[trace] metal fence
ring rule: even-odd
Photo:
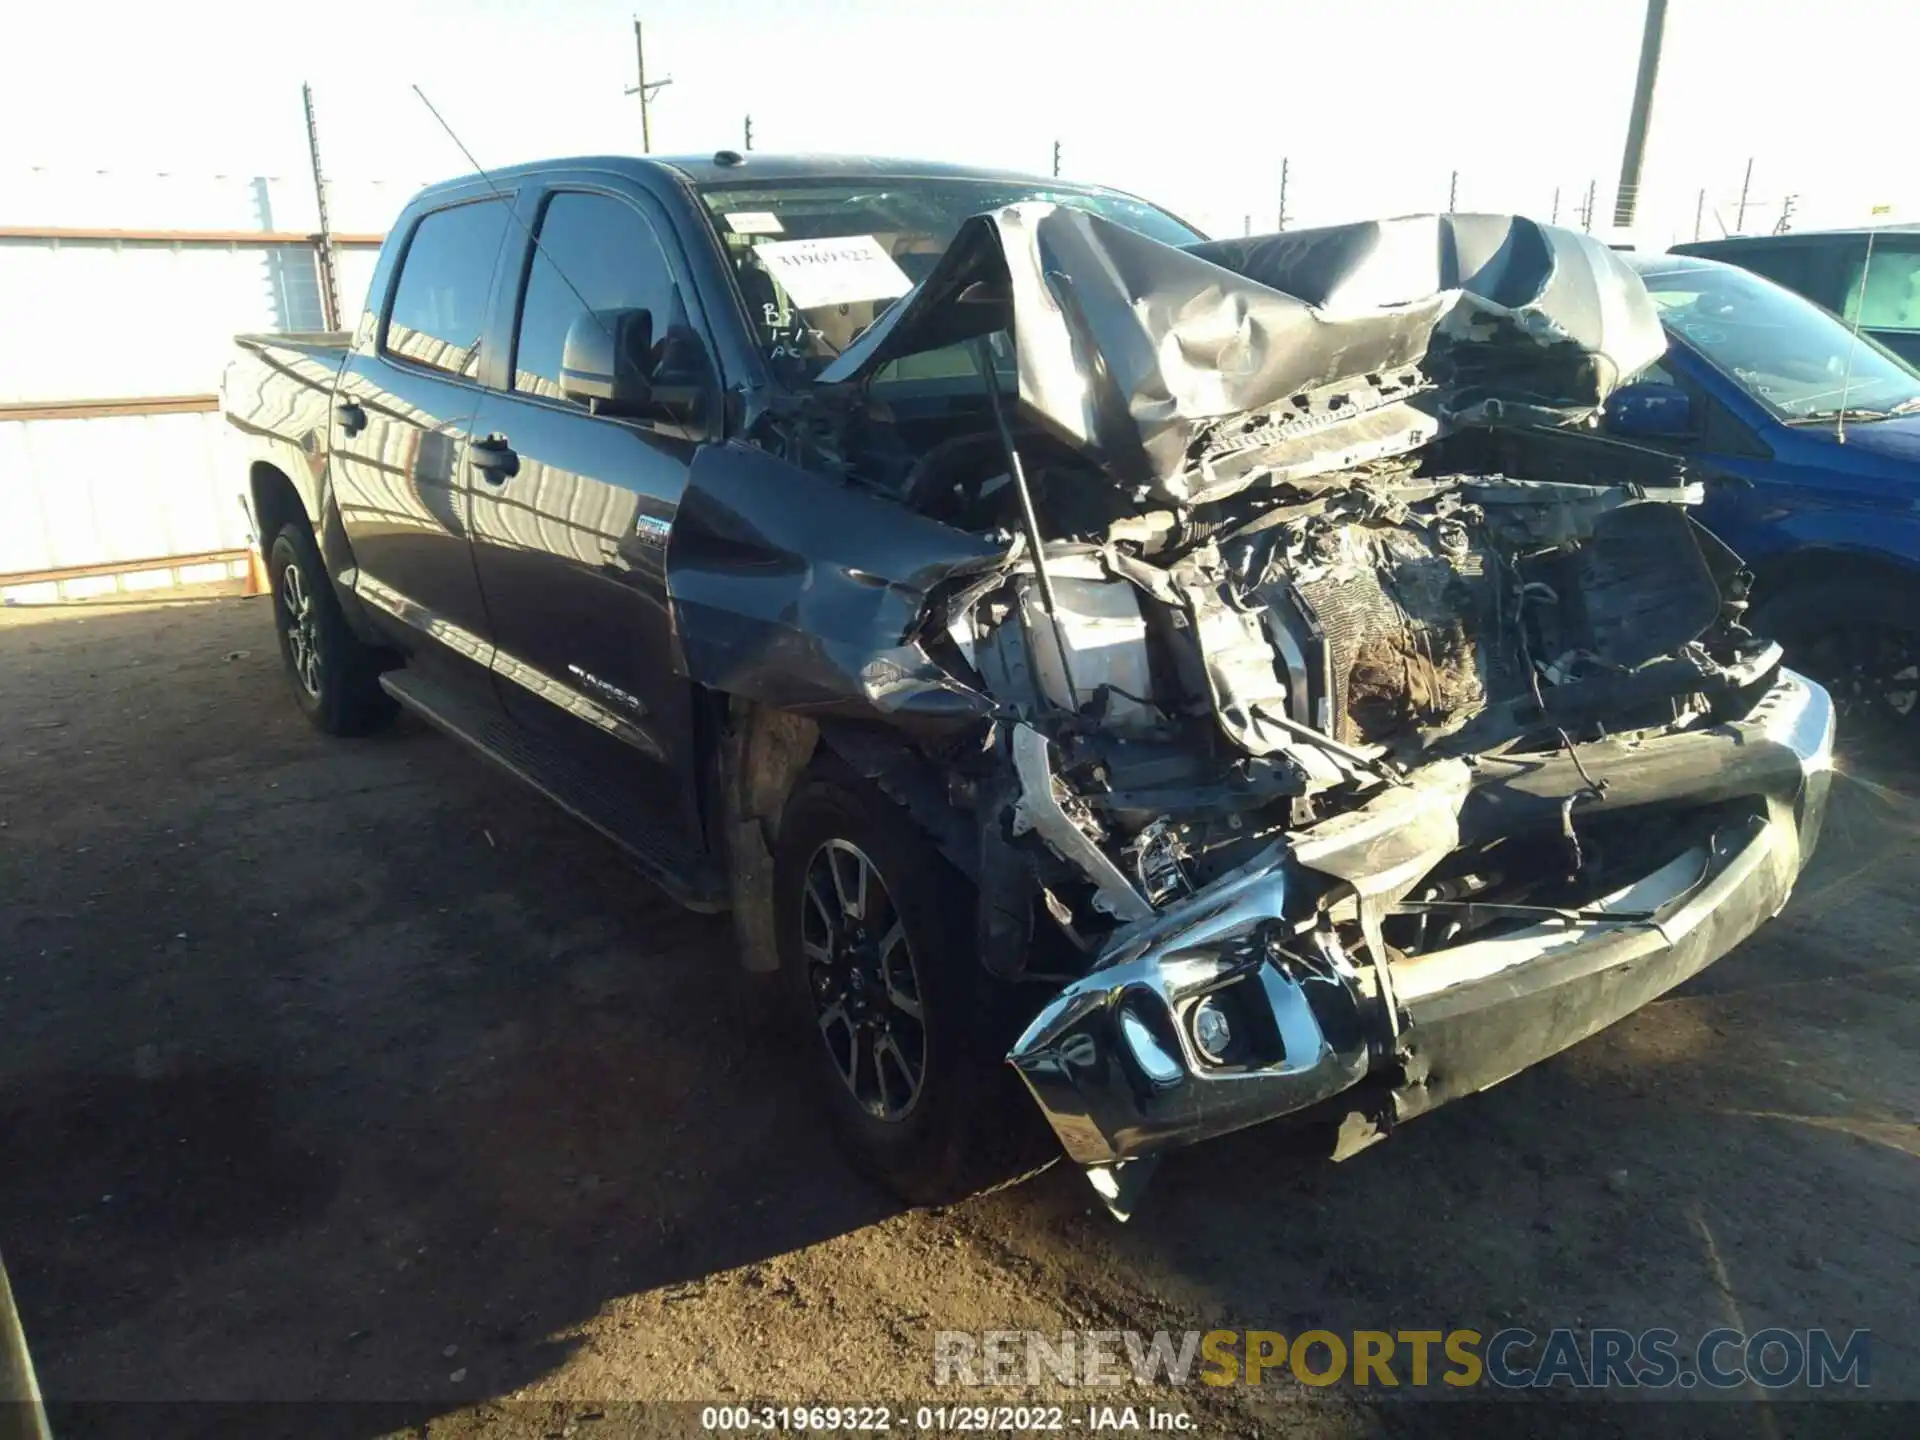
[[[1664,182],[1623,189],[1603,172],[1551,174],[1517,178],[1510,172],[1480,172],[1471,167],[1432,170],[1423,177],[1397,174],[1356,211],[1350,184],[1333,197],[1324,192],[1322,171],[1284,159],[1275,163],[1273,199],[1243,214],[1201,213],[1192,217],[1217,233],[1266,233],[1275,229],[1284,207],[1284,229],[1338,223],[1378,214],[1429,211],[1512,213],[1656,250],[1680,241],[1881,223],[1890,218],[1882,196],[1846,191],[1818,183],[1807,189],[1758,162],[1688,183]]]
[[[239,573],[247,538],[216,394],[237,331],[323,329],[324,321],[311,199],[303,212],[297,187],[276,177],[136,176],[34,172],[8,179],[0,212],[0,339],[0,599],[45,600]],[[344,210],[377,219],[377,227],[332,236],[342,297],[355,314],[366,289],[385,223],[415,186],[400,182],[361,189]]]

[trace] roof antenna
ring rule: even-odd
[[[520,227],[541,257],[545,259],[585,312],[593,316],[595,323],[609,339],[613,339],[597,312],[588,303],[563,269],[545,249],[531,227],[520,215],[511,194],[500,187],[486,169],[482,167],[472,153],[416,82],[411,88],[497,198],[506,203],[508,213]]]
[[[411,87],[423,104],[478,174],[498,198],[506,199],[511,198],[498,185],[432,103],[418,84],[414,83]]]
[[[1845,428],[1850,379],[1864,314],[1864,300],[1877,228],[1870,226],[1858,293],[1855,300],[1855,311],[1836,420],[1836,443],[1844,445],[1846,441]]]

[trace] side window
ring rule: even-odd
[[[591,193],[559,192],[548,201],[537,231],[539,245],[532,255],[518,323],[513,364],[513,390],[562,400],[559,382],[563,347],[567,330],[583,311],[637,308],[651,312],[656,353],[676,315],[677,299],[672,273],[652,225],[635,207],[617,198]]]
[[[506,201],[492,198],[429,213],[418,224],[404,255],[381,348],[408,360],[469,378],[477,374],[480,341],[493,272],[510,217]]]
[[[1848,265],[1844,296],[1843,318],[1850,323],[1858,322],[1863,328],[1920,331],[1920,252],[1876,245],[1869,260],[1864,252]]]

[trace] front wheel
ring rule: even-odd
[[[841,766],[824,764],[796,786],[783,817],[775,857],[775,901],[782,976],[801,1052],[837,1131],[856,1166],[911,1204],[943,1204],[1016,1171],[1041,1153],[1038,1121],[1001,1058],[1019,1020],[1011,994],[992,983],[972,953],[971,887],[893,803]]]
[[[283,660],[298,706],[316,728],[333,735],[363,734],[389,722],[398,707],[380,686],[377,656],[348,627],[310,531],[298,521],[287,524],[274,539],[268,558],[276,630]]]
[[[1758,633],[1781,641],[1788,663],[1828,688],[1840,720],[1839,739],[1843,752],[1869,760],[1904,766],[1920,757],[1920,620],[1920,586],[1892,576],[1861,576],[1802,585],[1784,591],[1761,606],[1753,624]]]

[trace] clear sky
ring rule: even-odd
[[[654,149],[668,153],[739,145],[743,115],[753,114],[756,148],[919,155],[1045,171],[1054,139],[1063,142],[1066,176],[1116,185],[1160,201],[1215,233],[1272,229],[1281,156],[1291,159],[1289,212],[1300,225],[1444,207],[1455,167],[1461,207],[1548,215],[1557,186],[1564,222],[1593,178],[1605,204],[1617,175],[1644,0],[964,0],[646,0],[649,72],[674,79],[654,105]],[[315,85],[328,170],[340,180],[440,178],[468,167],[408,89],[419,81],[484,164],[639,147],[630,0],[389,0],[288,4],[279,0],[73,1],[17,7],[8,19],[10,71],[0,91],[0,184],[19,167],[303,176],[306,166],[298,84]],[[1643,190],[1651,230],[1691,233],[1698,191],[1707,189],[1706,234],[1731,223],[1747,157],[1756,158],[1748,229],[1770,227],[1784,193],[1799,192],[1802,223],[1863,221],[1874,204],[1920,220],[1919,126],[1911,84],[1920,47],[1917,0],[1673,1]]]

